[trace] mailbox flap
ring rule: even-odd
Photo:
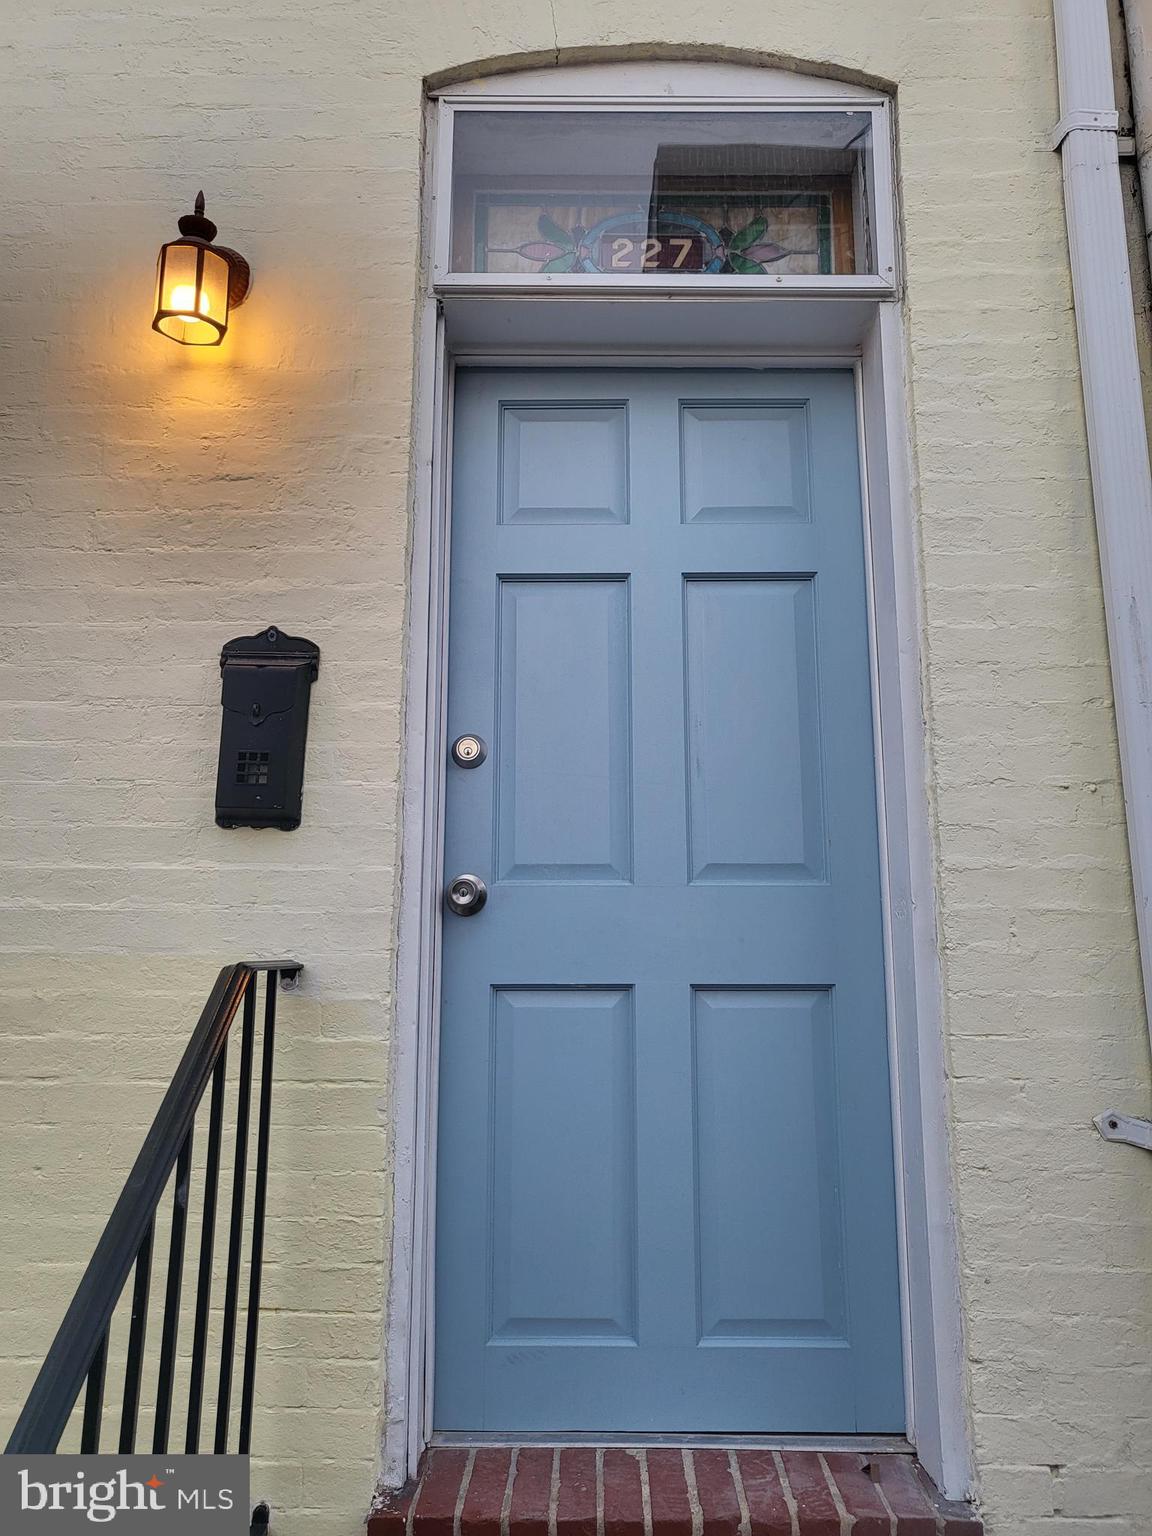
[[[304,638],[286,635],[278,626],[273,625],[253,635],[238,637],[226,643],[222,649],[220,663],[223,671],[236,662],[287,663],[308,668],[310,680],[314,681],[318,674],[320,652],[317,644]]]
[[[253,663],[230,659],[223,668],[222,703],[225,711],[241,715],[254,723],[291,710],[310,687],[311,680],[307,663]]]

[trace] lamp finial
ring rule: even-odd
[[[197,193],[194,203],[194,213],[181,216],[178,220],[178,227],[182,235],[189,236],[211,242],[217,234],[217,226],[205,216],[205,198],[203,190]]]

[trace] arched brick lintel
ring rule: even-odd
[[[654,41],[601,46],[591,45],[492,56],[455,65],[425,76],[425,90],[431,95],[464,83],[503,74],[586,65],[646,62],[690,62],[740,65],[788,71],[795,74],[840,81],[893,95],[897,89],[896,82],[831,61],[801,59],[769,51],[699,43],[677,43]]]

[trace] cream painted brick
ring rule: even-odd
[[[361,1527],[375,1473],[390,1187],[387,1097],[422,80],[475,59],[666,40],[777,52],[896,82],[908,279],[908,370],[924,595],[925,684],[968,1345],[968,1392],[982,1492],[991,1536],[1148,1536],[1152,1462],[1152,1261],[1146,1159],[1099,1142],[1086,1122],[1108,1100],[1147,1113],[1150,1094],[1079,390],[1058,162],[1045,143],[1057,109],[1049,0],[895,1],[871,6],[732,0],[706,15],[690,0],[572,0],[563,9],[481,0],[329,7],[122,4],[81,8],[55,1],[9,17],[0,69],[7,104],[0,463],[0,894],[6,1027],[0,1210],[8,1236],[0,1262],[0,1383],[13,1411],[135,1147],[217,966],[243,952],[296,953],[309,963],[305,992],[283,1003],[269,1241],[270,1283],[288,1308],[267,1315],[255,1486],[270,1491],[282,1536],[350,1536]],[[272,620],[320,639],[325,659],[313,702],[304,827],[291,837],[219,832],[211,817],[221,641]],[[219,355],[188,357],[147,329],[154,251],[201,183],[226,237],[253,258],[256,288]],[[204,66],[203,37],[226,39]]]
[[[1049,1468],[988,1466],[984,1470],[983,1479],[985,1495],[996,1507],[1011,1507],[1018,1516],[1051,1515],[1054,1511],[1053,1475]]]
[[[1057,1512],[1064,1516],[1099,1518],[1141,1513],[1146,1517],[1152,1509],[1152,1474],[1122,1469],[1069,1468],[1057,1475],[1054,1480],[1054,1500]]]
[[[331,1461],[309,1460],[302,1464],[302,1497],[306,1507],[322,1511],[338,1507],[349,1476],[371,1474],[371,1465],[356,1469],[348,1468],[346,1458],[342,1457]]]
[[[987,1526],[988,1536],[1005,1536],[1009,1531],[1020,1536],[1112,1536],[1116,1532],[1124,1533],[1131,1532],[1142,1533],[1147,1530],[1146,1512],[1142,1509],[1131,1512],[1129,1519],[1103,1520],[1092,1517],[1085,1519],[1066,1518],[1061,1515],[1055,1517],[1024,1521],[1018,1524],[1007,1524],[997,1521]]]

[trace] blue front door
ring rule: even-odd
[[[900,1432],[904,1417],[870,675],[854,383],[847,371],[463,371],[456,390],[452,506],[448,738],[481,737],[484,761],[448,765],[445,878],[474,873],[490,892],[482,911],[444,917],[439,1084],[435,1426],[444,1432]]]

